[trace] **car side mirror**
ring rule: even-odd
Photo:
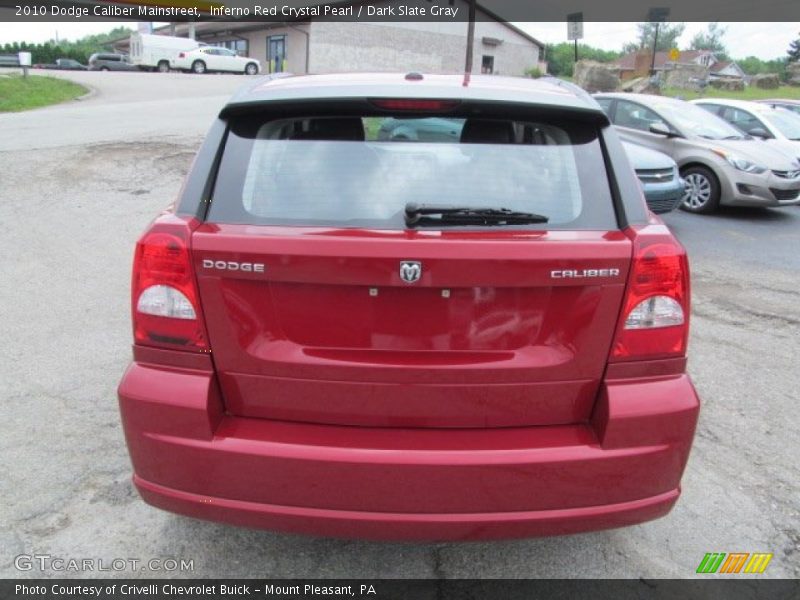
[[[771,137],[769,133],[765,129],[761,127],[755,127],[746,131],[750,135],[763,139],[767,139]]]
[[[667,137],[672,137],[673,134],[669,127],[663,123],[659,122],[650,124],[649,128],[649,132],[660,135],[663,135]]]

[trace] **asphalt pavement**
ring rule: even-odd
[[[703,402],[698,433],[676,508],[666,518],[630,528],[563,537],[484,543],[382,543],[320,539],[236,528],[168,514],[143,504],[131,487],[128,457],[120,427],[115,388],[130,358],[129,283],[134,241],[154,215],[173,200],[205,131],[227,97],[248,79],[242,76],[120,73],[58,74],[90,85],[96,93],[85,100],[20,114],[0,114],[0,397],[4,411],[0,429],[0,577],[109,576],[108,572],[19,571],[14,564],[18,555],[46,554],[54,557],[144,560],[169,557],[193,560],[193,569],[172,575],[206,577],[592,577],[691,578],[706,552],[771,552],[775,555],[763,577],[800,576],[800,468],[797,463],[800,389],[800,208],[765,210],[724,210],[712,217],[675,213],[664,218],[689,250],[693,275],[692,331],[689,368]],[[166,572],[125,568],[118,574],[135,577],[165,576]]]

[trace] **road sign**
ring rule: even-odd
[[[577,40],[583,38],[583,12],[578,12],[576,13],[567,14],[568,36],[568,40]]]
[[[31,52],[23,51],[18,53],[18,58],[19,64],[23,70],[23,76],[27,78],[28,74],[28,70],[31,66],[32,62],[32,57]]]
[[[680,56],[680,52],[677,48],[673,48],[669,50],[669,55],[668,53],[669,60],[673,62],[677,62]]]

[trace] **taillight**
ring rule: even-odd
[[[159,217],[137,243],[132,278],[132,302],[134,337],[137,344],[202,352],[208,352],[209,348],[203,325],[198,292],[191,264],[189,245],[191,230],[188,222],[169,214]]]
[[[623,309],[610,359],[614,361],[643,360],[684,356],[686,351],[689,319],[689,270],[685,250],[665,229],[662,233],[638,234],[634,239],[634,254]]]
[[[179,58],[185,58],[186,54],[184,52],[180,52],[178,55]]]

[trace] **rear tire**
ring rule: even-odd
[[[682,199],[680,207],[684,211],[700,214],[708,214],[718,210],[721,192],[719,182],[715,174],[708,168],[701,166],[692,166],[681,171],[681,176],[687,183],[686,191]]]
[[[158,72],[164,73],[168,73],[170,70],[169,62],[165,60],[161,60],[163,61],[159,61],[157,68]]]
[[[258,66],[254,63],[248,63],[245,68],[245,74],[248,75],[256,75],[258,72]]]
[[[206,64],[200,60],[196,60],[192,65],[191,69],[193,73],[198,74],[202,74],[206,73]]]

